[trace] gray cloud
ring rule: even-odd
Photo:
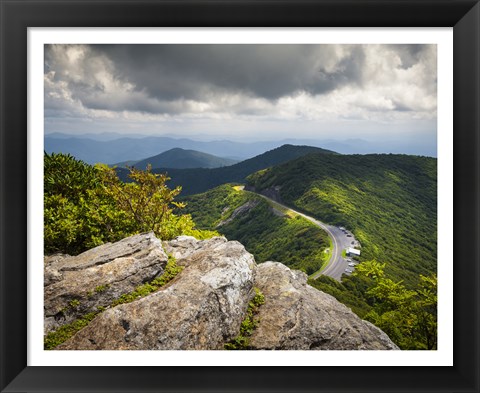
[[[109,45],[107,46],[95,46],[94,50],[99,54],[106,54],[117,66],[116,70],[120,75],[148,92],[151,96],[166,100],[172,100],[184,97],[198,99],[207,94],[218,92],[232,91],[269,99],[274,99],[300,91],[306,91],[312,94],[319,94],[327,92],[342,84],[355,81],[362,66],[362,50],[353,48],[347,55],[339,53],[336,46],[330,45],[152,45]]]
[[[76,116],[107,117],[119,112],[144,113],[148,115],[175,116],[202,116],[206,118],[231,118],[237,116],[251,117],[327,119],[351,117],[373,121],[392,121],[394,112],[407,116],[410,111],[420,118],[430,118],[436,114],[436,47],[432,45],[47,45],[45,49],[45,114],[54,117]]]
[[[387,46],[387,47],[396,52],[401,59],[402,64],[400,65],[405,69],[409,68],[417,63],[423,59],[421,58],[427,54],[428,57],[429,45],[421,44],[391,44]]]

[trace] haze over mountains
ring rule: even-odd
[[[273,141],[259,141],[211,140],[198,140],[160,136],[126,135],[114,133],[75,135],[52,133],[45,136],[44,150],[48,153],[69,153],[79,159],[91,164],[98,162],[113,164],[131,160],[136,161],[157,155],[174,148],[180,148],[190,150],[195,150],[220,157],[239,161],[250,158],[285,144],[315,146],[345,154],[389,153],[422,155],[436,157],[436,149],[431,146],[430,140],[425,140],[420,137],[413,137],[407,141],[392,141],[386,137],[372,141],[364,139],[351,139],[343,140],[329,139],[317,140],[292,138]]]

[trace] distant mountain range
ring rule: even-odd
[[[117,164],[119,166],[133,166],[138,169],[145,169],[149,164],[153,168],[176,168],[180,169],[193,168],[215,168],[227,166],[237,163],[239,161],[220,157],[194,150],[187,150],[179,148],[174,148],[154,156],[135,162],[129,162]]]
[[[368,141],[361,139],[352,139],[342,140],[326,139],[318,140],[293,138],[274,141],[250,142],[238,142],[226,140],[200,141],[186,138],[182,138],[133,135],[124,135],[117,133],[87,134],[75,136],[59,133],[45,135],[44,142],[44,148],[47,153],[69,153],[77,158],[91,164],[102,162],[108,164],[122,163],[128,160],[137,161],[160,154],[173,148],[179,148],[198,151],[213,155],[238,161],[248,159],[285,144],[315,146],[345,154],[392,153],[401,153],[436,157],[436,149],[432,148],[430,142],[420,137],[405,141],[390,141],[386,140]]]
[[[332,151],[310,146],[302,146],[284,145],[247,160],[242,161],[234,165],[218,168],[209,169],[205,168],[182,169],[166,168],[154,168],[153,172],[160,173],[167,173],[171,179],[169,185],[171,187],[182,186],[182,195],[187,195],[200,193],[225,183],[234,182],[243,182],[247,176],[257,171],[276,165],[287,162],[287,161],[313,153],[332,154],[339,154]],[[123,168],[117,168],[117,172],[122,180],[128,181],[128,170]]]
[[[143,160],[147,157],[151,157],[175,148],[194,150],[213,155],[238,161],[249,158],[281,145],[281,142],[265,142],[243,143],[223,140],[206,142],[187,139],[177,139],[166,137],[124,138],[102,141],[78,137],[53,136],[46,135],[44,141],[44,150],[48,153],[68,153],[85,162],[91,164],[102,162],[110,165],[128,160],[135,161]]]

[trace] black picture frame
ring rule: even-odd
[[[0,390],[7,392],[277,392],[479,392],[479,213],[480,33],[480,4],[471,0],[267,0],[246,1],[230,0],[140,1],[130,0],[104,1],[0,0],[1,52],[1,100],[0,249],[1,310],[0,319]],[[454,41],[454,250],[454,367],[293,367],[217,367],[27,367],[27,210],[27,27],[113,27],[188,26],[297,27],[301,26],[378,27],[453,27]]]

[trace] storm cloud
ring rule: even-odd
[[[46,125],[50,126],[58,119],[62,121],[70,117],[84,121],[107,121],[111,119],[142,122],[171,122],[182,123],[201,120],[205,123],[223,121],[237,122],[313,121],[331,124],[340,121],[361,121],[378,124],[407,123],[413,121],[428,123],[430,128],[436,119],[437,101],[437,54],[435,45],[225,45],[216,44],[173,45],[46,45],[45,50],[45,62],[44,73]]]
[[[137,45],[133,46],[117,46],[95,47],[98,54],[108,54],[109,58],[119,65],[117,69],[123,78],[128,78],[138,86],[145,88],[150,95],[162,99],[177,99],[182,97],[201,98],[206,94],[232,92],[270,99],[275,99],[301,91],[317,94],[324,93],[333,89],[337,86],[355,80],[361,68],[362,51],[358,48],[352,48],[347,52],[340,47],[328,45],[321,46],[303,45]]]

